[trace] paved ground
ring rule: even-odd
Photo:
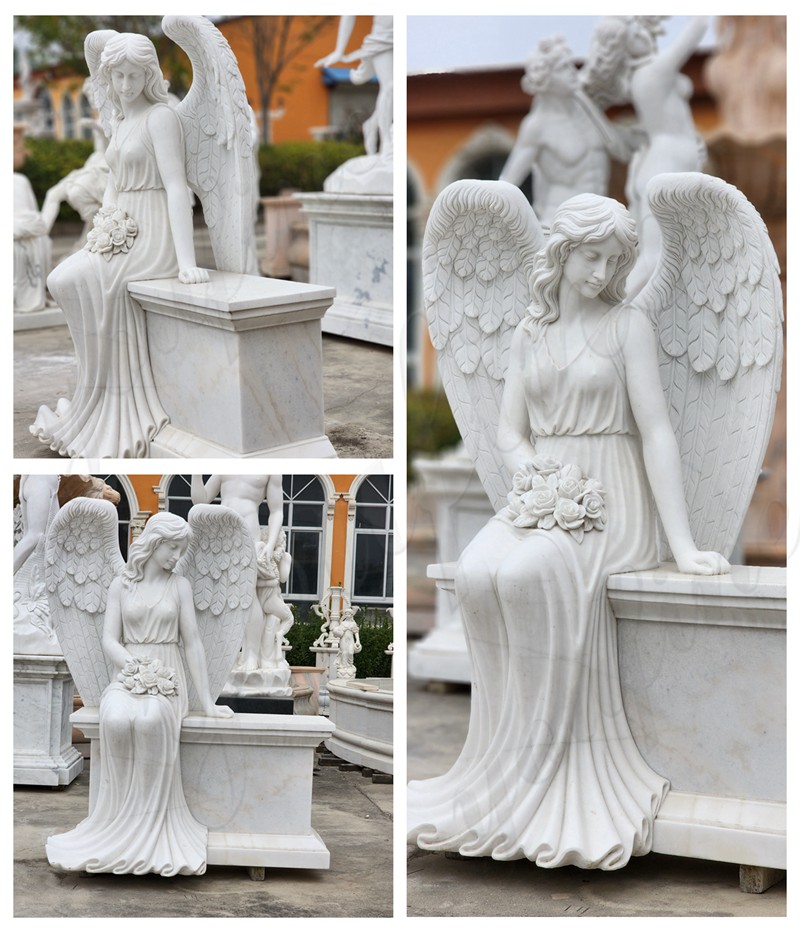
[[[73,828],[88,812],[88,771],[66,789],[16,788],[14,792],[14,917],[387,917],[392,915],[392,784],[375,784],[360,771],[344,771],[334,767],[320,767],[314,779],[312,824],[331,852],[330,870],[267,869],[266,881],[251,881],[245,869],[211,866],[204,876],[171,878],[100,875],[61,872],[47,865],[43,847],[48,835]]]
[[[323,383],[326,432],[340,458],[388,459],[393,456],[393,357],[391,348],[335,337],[323,336]],[[58,458],[56,454],[31,435],[28,430],[41,404],[54,405],[58,398],[71,397],[75,382],[75,363],[72,342],[66,326],[15,332],[14,456],[30,458]],[[71,237],[56,238],[54,246],[54,260],[61,257],[72,243]],[[210,266],[206,259],[201,243],[198,248],[199,262]]]

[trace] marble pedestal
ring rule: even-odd
[[[330,717],[336,725],[333,734],[324,744],[334,754],[347,761],[393,775],[393,683],[391,678],[365,678],[346,681],[335,679],[328,683],[330,702]]]
[[[336,298],[322,323],[323,332],[393,346],[393,198],[387,195],[364,195],[333,193],[307,193],[296,195],[309,221],[310,239],[310,278],[312,282],[336,288]]]
[[[13,331],[20,331],[60,326],[66,326],[66,320],[60,307],[55,306],[45,308],[39,311],[27,312],[14,312]]]
[[[261,270],[265,276],[280,278],[288,278],[291,274],[289,252],[292,226],[299,218],[301,208],[297,200],[290,194],[261,198],[263,218],[265,246],[261,259]]]
[[[625,709],[636,743],[649,766],[669,780],[671,788],[654,823],[654,852],[774,869],[786,868],[786,571],[782,568],[734,567],[730,576],[690,576],[677,573],[672,564],[653,570],[611,575],[607,589],[617,619],[621,685]],[[455,564],[432,565],[428,570],[440,587],[453,591]]]
[[[267,867],[328,869],[331,855],[311,824],[312,784],[315,748],[332,733],[333,726],[325,717],[237,714],[231,719],[215,719],[192,714],[184,720],[181,735],[181,767],[184,793],[193,816],[209,828],[207,863],[211,865],[245,866],[254,870]],[[89,808],[93,806],[99,781],[101,750],[97,710],[82,709],[73,715],[72,721],[91,741]]]
[[[336,457],[335,451],[324,432],[323,378],[320,321],[334,296],[333,289],[231,273],[212,272],[209,284],[183,285],[176,278],[130,283],[129,292],[146,310],[149,353],[159,398],[171,421],[151,442],[150,457],[227,457],[250,458],[269,456]]]
[[[72,746],[72,732],[69,719],[73,707],[74,685],[64,658],[56,656],[30,655],[14,655],[14,784],[50,786],[69,785],[83,770],[82,754]]]
[[[435,520],[437,556],[441,563],[455,561],[478,532],[494,514],[493,510],[472,462],[462,447],[438,459],[417,458],[414,463],[425,497],[435,508]],[[461,617],[454,593],[437,587],[435,623],[434,628],[410,649],[408,656],[408,674],[416,678],[435,681],[466,683],[471,682],[471,669]]]

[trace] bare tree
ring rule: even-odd
[[[260,116],[261,142],[265,144],[270,141],[270,112],[276,91],[291,89],[293,82],[291,75],[286,73],[287,66],[313,41],[318,34],[337,18],[332,16],[254,16],[241,18],[235,25],[251,43],[255,64],[256,83],[260,102]]]

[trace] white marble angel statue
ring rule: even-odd
[[[344,609],[341,617],[333,622],[330,629],[331,633],[338,643],[338,651],[335,662],[337,677],[341,679],[352,679],[356,677],[355,654],[360,653],[362,649],[358,625],[355,619],[355,613],[359,611],[359,607],[352,607],[348,605]]]
[[[197,506],[189,512],[189,523],[169,513],[156,513],[131,545],[127,566],[118,551],[116,510],[107,502],[77,499],[64,506],[53,521],[46,545],[47,581],[52,618],[63,652],[86,708],[99,708],[100,738],[100,774],[94,777],[90,815],[72,831],[49,837],[46,848],[49,863],[62,869],[117,873],[202,874],[206,867],[207,828],[192,815],[185,799],[181,777],[180,738],[182,720],[190,712],[211,717],[232,717],[230,709],[214,705],[238,649],[252,598],[255,571],[253,549],[241,519],[226,508]]]
[[[637,256],[633,219],[618,202],[594,195],[575,196],[557,210],[546,245],[532,211],[519,190],[501,182],[459,182],[444,190],[431,211],[423,249],[424,289],[431,334],[453,412],[497,513],[464,551],[456,570],[455,585],[473,665],[472,706],[468,737],[458,760],[444,777],[409,784],[409,837],[423,848],[505,860],[526,858],[544,867],[618,868],[651,848],[653,824],[670,778],[653,772],[634,743],[624,712],[619,677],[615,622],[605,588],[609,574],[653,567],[660,561],[656,512],[679,570],[691,574],[724,574],[762,463],[772,419],[782,356],[781,299],[775,255],[760,218],[738,190],[710,176],[692,173],[657,176],[648,193],[664,237],[662,260],[648,286],[632,304],[625,300],[625,280]]]
[[[85,247],[57,266],[48,278],[49,290],[65,314],[77,355],[77,385],[72,400],[61,399],[54,410],[42,405],[30,431],[61,455],[88,457],[146,457],[153,437],[170,420],[158,397],[149,359],[145,312],[128,294],[128,282],[176,276],[186,284],[207,282],[209,272],[196,266],[189,185],[202,202],[218,269],[237,272],[252,271],[252,244],[255,177],[247,100],[234,55],[218,30],[204,17],[165,16],[162,29],[188,53],[194,68],[193,88],[177,107],[171,108],[154,46],[147,37],[104,30],[87,35],[85,49],[101,123],[110,141],[105,154],[111,173],[101,209],[96,215]]]

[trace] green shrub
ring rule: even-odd
[[[409,389],[407,396],[407,437],[408,475],[410,480],[413,476],[413,459],[420,454],[435,454],[458,443],[461,438],[443,389]]]
[[[363,650],[354,657],[358,678],[375,677],[389,677],[391,673],[391,656],[384,654],[393,639],[393,620],[386,610],[373,607],[365,607],[356,616]],[[286,656],[290,666],[316,666],[316,659],[311,645],[321,633],[322,619],[314,614],[310,607],[293,607],[295,622],[287,637],[293,648]]]
[[[353,143],[334,141],[296,141],[262,146],[259,150],[259,162],[261,171],[260,190],[262,196],[274,196],[287,188],[305,192],[322,191],[324,181],[341,163],[364,153],[363,147]]]
[[[70,172],[83,166],[93,151],[93,142],[88,140],[63,140],[26,138],[26,146],[28,157],[19,171],[29,179],[38,203],[41,209],[47,191],[60,181]],[[57,220],[81,222],[78,215],[67,203],[62,203]]]

